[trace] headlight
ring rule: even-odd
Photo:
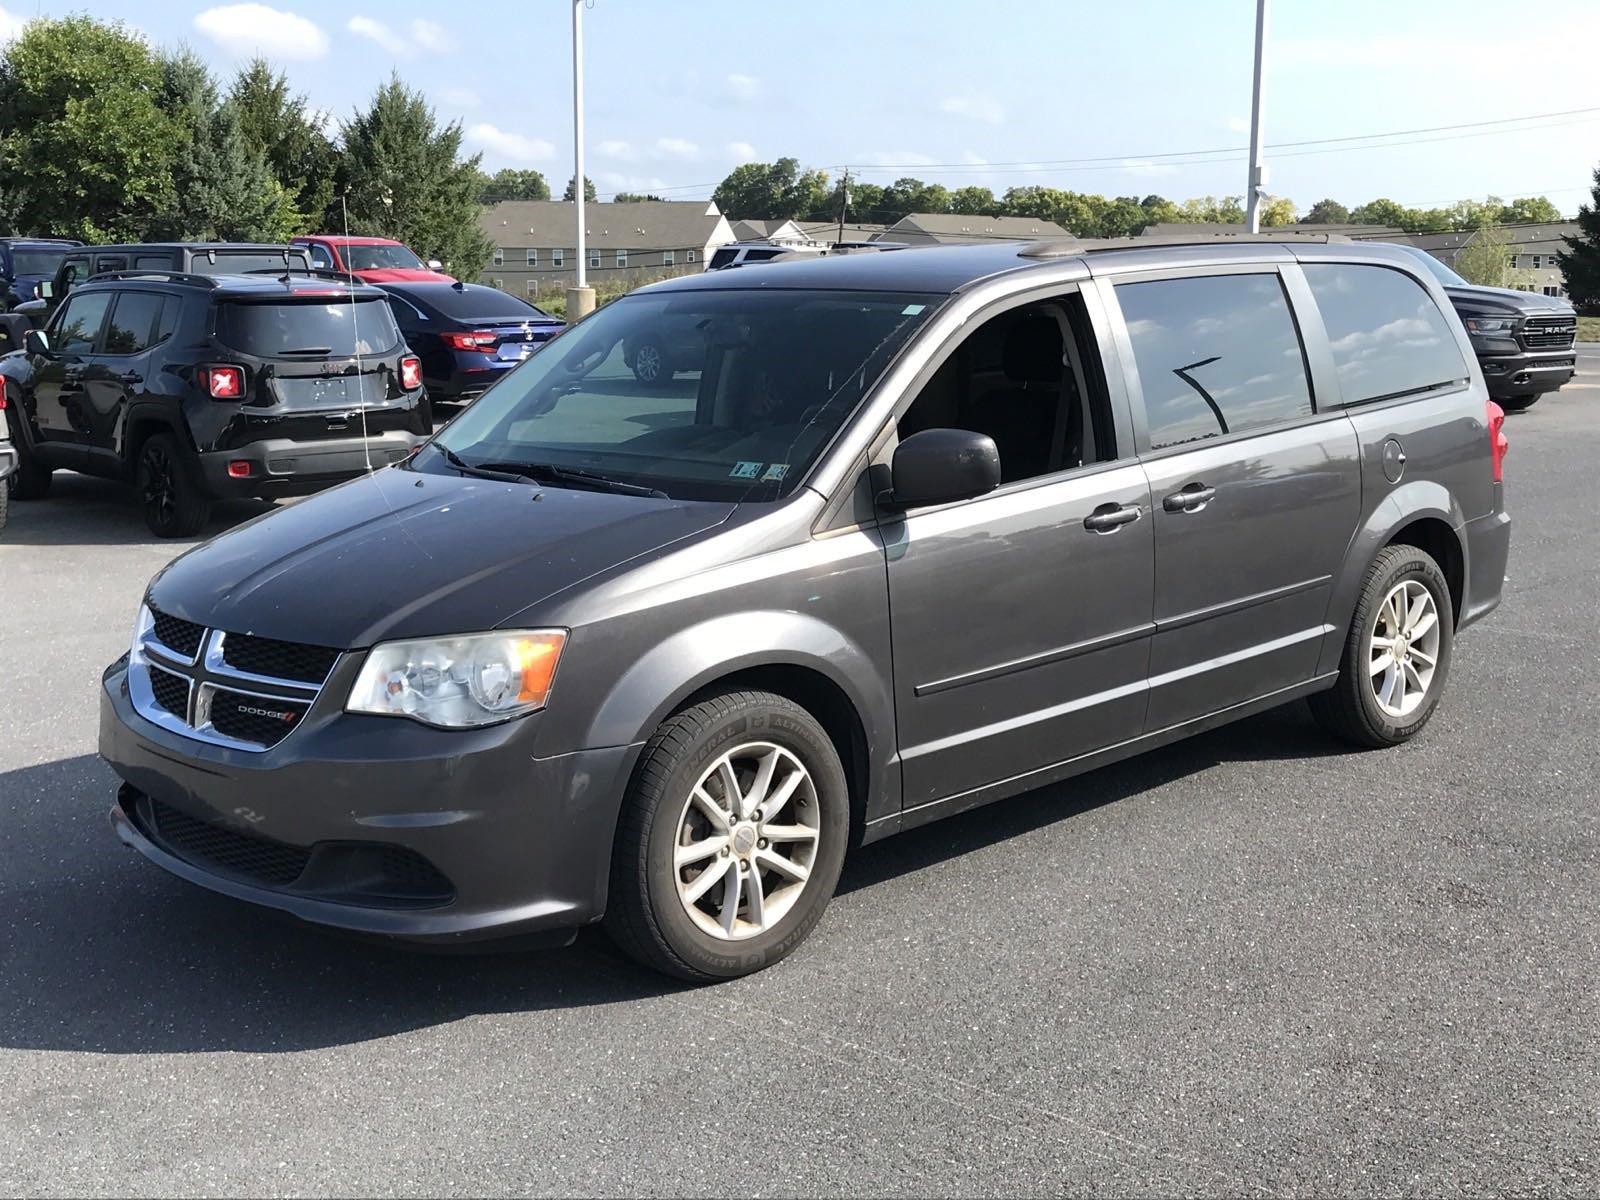
[[[370,650],[346,703],[347,712],[409,717],[425,724],[456,728],[489,725],[534,711],[545,705],[567,633],[559,629],[476,634],[457,637],[383,643]]]
[[[1480,334],[1509,334],[1514,329],[1516,318],[1486,317],[1468,317],[1464,322],[1469,332]]]

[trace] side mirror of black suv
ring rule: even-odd
[[[51,353],[48,336],[42,329],[29,329],[24,336],[24,348],[29,354],[39,356],[47,356]]]

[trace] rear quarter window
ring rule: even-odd
[[[1452,329],[1430,294],[1412,276],[1384,266],[1335,263],[1306,263],[1302,268],[1326,327],[1345,403],[1349,404],[1413,394],[1465,381],[1470,375]]]
[[[399,348],[400,334],[388,304],[377,298],[352,302],[274,301],[224,301],[217,305],[215,329],[218,340],[232,348],[255,357],[348,357],[386,354]]]

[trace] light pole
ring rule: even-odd
[[[567,320],[572,321],[580,319],[593,311],[595,304],[594,290],[587,284],[585,195],[586,185],[584,174],[582,14],[586,0],[573,0],[572,35],[573,43],[574,181],[573,185],[576,220],[576,286],[567,291]]]
[[[1249,176],[1247,190],[1247,228],[1250,233],[1260,233],[1260,205],[1266,181],[1261,160],[1263,144],[1262,113],[1263,87],[1263,61],[1266,36],[1268,0],[1257,0],[1256,11]]]

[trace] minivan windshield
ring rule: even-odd
[[[434,445],[455,455],[455,469],[465,464],[561,482],[555,473],[581,471],[610,482],[654,489],[678,499],[772,500],[789,494],[915,330],[928,319],[944,297],[922,294],[772,289],[731,289],[637,294],[607,306],[506,376],[439,434]],[[452,468],[443,452],[417,460],[424,469],[446,472]]]
[[[385,354],[395,349],[401,338],[388,304],[377,298],[348,301],[229,301],[217,305],[216,336],[222,343],[245,354],[263,358],[286,357],[348,357]]]

